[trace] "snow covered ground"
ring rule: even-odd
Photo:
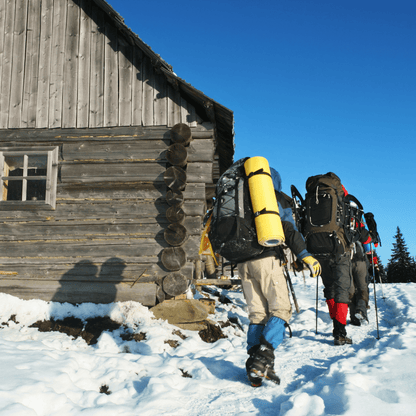
[[[242,327],[230,326],[221,329],[227,337],[212,343],[203,342],[197,332],[180,330],[164,321],[154,319],[148,309],[135,302],[114,303],[109,305],[82,304],[77,306],[44,302],[39,300],[25,301],[0,293],[0,415],[37,416],[97,415],[101,416],[128,415],[263,415],[305,416],[310,415],[393,415],[408,416],[416,414],[416,284],[383,284],[384,300],[380,285],[376,285],[380,340],[378,341],[372,285],[370,296],[371,308],[369,312],[370,324],[364,327],[348,327],[348,333],[353,339],[354,345],[335,347],[331,336],[332,326],[319,286],[318,334],[315,334],[315,279],[298,275],[293,281],[301,312],[293,316],[291,326],[293,333],[276,351],[276,370],[282,381],[281,386],[266,382],[261,388],[251,388],[245,376],[247,315],[241,290],[218,290],[233,302],[226,304],[220,302],[218,296],[210,295],[216,302],[216,314],[209,317],[218,323],[237,318]],[[124,326],[112,332],[103,332],[95,345],[89,345],[81,338],[74,338],[59,332],[42,332],[28,326],[39,320],[60,319],[71,316],[83,319],[107,315]],[[121,339],[122,331],[147,334],[140,342]]]

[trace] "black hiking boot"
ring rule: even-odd
[[[280,378],[275,374],[274,369],[274,350],[271,344],[266,341],[263,338],[260,345],[252,348],[249,352],[252,352],[254,350],[249,359],[247,360],[246,365],[247,374],[250,381],[253,387],[257,387],[262,385],[258,383],[259,378],[261,382],[263,378],[270,380],[277,384],[280,384]]]
[[[262,377],[258,376],[252,370],[252,368],[254,360],[254,356],[260,345],[257,345],[253,347],[248,351],[249,357],[246,362],[246,370],[248,379],[252,386],[253,387],[260,387],[262,384]]]
[[[352,301],[350,302],[349,307],[350,320],[350,324],[356,326],[360,326],[361,324],[360,320],[355,317],[356,310],[355,303],[355,296],[357,295],[354,295],[354,297]]]
[[[359,321],[361,325],[366,325],[369,323],[366,311],[358,310],[357,310],[355,314],[355,318]]]
[[[334,345],[339,345],[352,344],[352,342],[351,338],[347,337],[346,328],[346,326],[341,323],[336,319],[334,317],[333,321],[333,325],[334,327],[333,331],[334,341]]]

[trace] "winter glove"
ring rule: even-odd
[[[321,271],[321,266],[319,262],[314,258],[312,256],[308,256],[302,259],[309,269],[312,277],[316,277],[320,275]]]

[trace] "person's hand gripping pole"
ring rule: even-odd
[[[309,269],[311,273],[311,277],[316,277],[320,275],[321,273],[321,266],[319,262],[315,258],[311,256],[308,256],[302,259]]]

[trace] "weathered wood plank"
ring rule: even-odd
[[[9,117],[8,128],[20,128],[21,126],[23,95],[25,58],[26,43],[27,13],[28,9],[27,0],[15,0],[16,4],[16,9],[14,30],[13,53],[13,58],[11,84],[10,88],[11,92],[9,107]]]
[[[5,32],[4,27],[5,29],[6,13],[6,0],[0,0],[0,76],[2,75],[2,70],[5,57],[4,52],[4,44]],[[2,90],[2,80],[0,77],[0,91]],[[0,116],[1,114],[1,99],[0,101]]]
[[[166,199],[168,190],[164,184],[158,183],[128,182],[112,182],[110,187],[107,182],[67,184],[63,183],[57,185],[57,196],[58,200],[86,200],[105,200],[109,201],[121,199],[141,200],[146,199],[151,199],[155,200]],[[201,183],[199,184],[188,184],[182,193],[184,200],[196,200],[205,201],[205,184]]]
[[[89,123],[89,127],[103,127],[104,123],[104,55],[104,46],[105,37],[102,29],[104,26],[104,13],[94,4],[92,7],[91,34],[91,65],[90,88],[90,102]]]
[[[0,241],[31,240],[60,240],[78,237],[123,238],[128,239],[130,236],[135,237],[153,237],[164,231],[169,224],[167,219],[163,222],[159,220],[149,218],[147,221],[129,220],[115,220],[87,221],[89,220],[79,221],[75,220],[69,221],[52,221],[12,222],[0,224]],[[187,216],[183,224],[191,235],[200,235],[201,218]]]
[[[41,23],[40,19],[41,15],[41,0],[31,0],[28,4],[28,21],[26,47],[26,54],[24,76],[24,91],[22,111],[22,122],[21,127],[25,128],[30,127],[36,127],[36,109],[38,90],[38,78],[40,51],[40,39]]]
[[[131,109],[132,103],[132,68],[133,70],[132,61],[132,52],[133,48],[131,46],[123,37],[119,36],[118,43],[119,49],[118,53],[119,77],[119,118],[118,125],[123,126],[130,126],[132,123],[132,113]]]
[[[188,182],[193,183],[213,183],[212,168],[212,163],[206,163],[200,162],[198,163],[188,163],[186,171],[187,173],[187,178]]]
[[[55,129],[51,130],[43,129],[34,129],[10,130],[0,129],[0,142],[6,143],[9,142],[11,146],[21,146],[22,142],[26,143],[34,143],[55,142],[58,140],[62,142],[91,141],[113,141],[116,139],[126,141],[149,140],[170,140],[170,129],[165,126],[151,126],[147,127],[139,126],[134,126],[130,127],[96,128],[86,129]],[[209,138],[213,134],[202,129],[192,129],[192,135],[193,139],[204,138]]]
[[[182,208],[186,215],[187,216],[199,216],[203,217],[205,215],[206,209],[206,205],[205,201],[189,200],[185,200],[183,205]]]
[[[65,50],[65,32],[67,16],[67,0],[54,0],[53,15],[52,45],[50,82],[49,91],[49,128],[57,128],[62,127],[62,114],[64,63],[65,54],[61,52]]]
[[[12,56],[14,37],[14,29],[16,9],[16,1],[8,1],[6,5],[4,31],[4,42],[3,53],[2,72],[0,75],[1,84],[0,105],[0,128],[8,128],[9,116],[9,107],[11,90],[10,89],[12,74]]]
[[[119,203],[118,201],[101,203],[92,201],[89,201],[83,204],[59,202],[55,210],[42,212],[41,210],[37,211],[0,211],[0,220],[20,219],[33,220],[47,220],[102,219],[109,218],[120,219],[138,219],[155,218],[159,220],[166,215],[166,211],[169,207],[168,203],[158,202],[159,203],[151,202],[132,201],[128,203]],[[195,201],[195,205],[190,203],[184,206],[185,213],[198,210],[203,205],[202,202]]]
[[[76,127],[77,106],[78,76],[78,70],[79,40],[80,18],[80,10],[79,6],[74,4],[73,0],[67,0],[67,20],[65,36],[65,56],[64,65],[63,88],[62,124],[63,128],[72,128]]]
[[[33,241],[18,241],[0,242],[0,251],[4,257],[55,257],[59,256],[70,257],[76,257],[81,255],[85,259],[89,257],[148,256],[155,256],[159,254],[163,248],[168,247],[168,244],[163,240],[151,238],[131,238],[126,242],[115,239],[94,239],[80,238],[76,240],[65,240]],[[191,235],[183,245],[189,259],[193,260],[199,249],[199,238]]]
[[[203,183],[188,183],[184,191],[183,192],[185,201],[186,200],[198,200],[205,201],[206,198],[205,193],[205,184]]]
[[[87,141],[75,143],[68,143],[63,145],[62,157],[65,161],[96,160],[135,160],[139,161],[154,160],[165,160],[165,153],[168,147],[168,140],[140,140],[136,142],[122,142],[122,141],[102,143],[96,143]]]
[[[105,60],[104,83],[104,126],[117,126],[119,118],[119,107],[118,103],[119,97],[118,80],[119,82],[118,69],[118,55],[117,57],[118,44],[117,29],[113,26],[109,24],[106,24],[104,29],[106,38],[105,41]]]
[[[155,92],[154,87],[154,71],[149,58],[145,57],[144,56],[142,66],[143,64],[143,94],[142,121],[144,126],[150,126],[154,125],[154,96]]]
[[[136,301],[141,303],[146,306],[153,306],[156,302],[156,293],[157,285],[153,283],[138,283],[134,285],[123,283],[96,283],[88,281],[84,282],[66,282],[62,284],[59,282],[36,281],[26,280],[0,279],[0,292],[7,293],[22,299],[40,299],[46,301],[77,303],[91,302],[92,303],[106,303],[130,301]]]
[[[190,144],[187,149],[188,153],[188,163],[197,162],[213,162],[214,160],[215,145],[213,139],[202,139],[196,140],[194,139]]]
[[[180,94],[179,90],[174,88],[175,87],[168,83],[168,104],[167,102],[168,108],[168,126],[171,127],[181,122]]]
[[[141,50],[137,48],[134,48],[133,53],[133,59],[132,82],[132,124],[138,126],[142,126],[142,109],[143,87],[143,67],[142,69],[143,54]]]
[[[164,164],[150,163],[136,163],[127,163],[109,164],[102,163],[86,164],[80,163],[68,165],[62,165],[61,174],[61,178],[62,182],[75,182],[114,181],[126,180],[127,181],[134,181],[139,178],[143,181],[163,181],[163,174],[166,169]]]
[[[78,73],[79,75],[77,85],[77,108],[76,127],[81,128],[88,127],[89,110],[90,90],[90,78],[91,56],[91,31],[92,19],[90,18],[91,14],[91,2],[88,0],[80,0],[80,25],[79,44],[78,67]]]
[[[167,82],[165,76],[156,73],[154,79],[154,90],[155,88],[154,95],[154,125],[167,125]]]
[[[223,285],[241,285],[241,279],[194,279],[192,283],[197,286],[212,285],[220,286]]]
[[[42,0],[41,9],[41,33],[40,42],[39,65],[39,72],[37,96],[36,115],[36,127],[40,129],[48,127],[49,103],[49,91],[50,63],[52,52],[53,10],[53,0]]]
[[[65,259],[58,263],[54,258],[46,259],[42,262],[31,259],[23,259],[24,264],[20,264],[3,261],[0,257],[0,280],[4,278],[12,278],[16,280],[64,281],[77,281],[89,279],[93,281],[110,282],[118,281],[133,284],[154,282],[158,281],[171,272],[158,262],[158,257],[153,257],[153,262],[143,263],[132,263],[132,259],[127,257],[121,258],[119,257],[105,258],[102,262],[94,260]],[[181,269],[181,273],[190,278],[192,278],[194,267],[192,263],[186,263]]]
[[[155,183],[131,182],[112,182],[110,187],[107,182],[100,182],[102,183],[58,184],[57,191],[57,198],[60,200],[68,200],[68,202],[80,200],[101,200],[112,201],[120,199],[131,199],[132,201],[145,199],[155,200],[165,199],[167,190],[166,185]],[[193,195],[190,187],[189,198]],[[202,198],[193,198],[196,199],[204,199]]]
[[[181,97],[181,123],[184,123],[188,125],[189,127],[190,123],[190,119],[188,108],[188,104],[184,97]]]

